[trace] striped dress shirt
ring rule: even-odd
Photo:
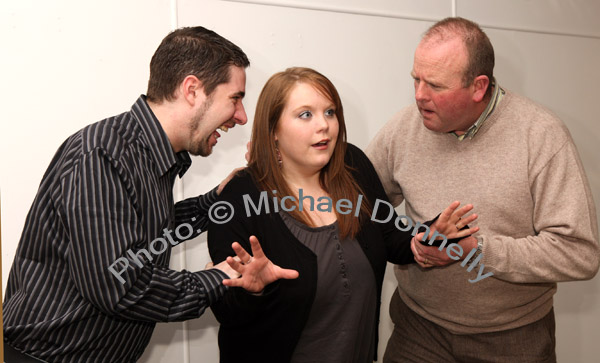
[[[4,304],[4,332],[6,342],[17,350],[45,361],[56,362],[134,362],[141,356],[150,339],[156,322],[178,321],[196,318],[227,291],[222,281],[227,275],[215,269],[196,272],[170,270],[169,265],[171,245],[196,236],[208,226],[207,210],[216,199],[216,188],[203,196],[191,198],[174,204],[172,191],[176,175],[182,176],[192,163],[188,152],[174,153],[167,135],[141,95],[130,111],[87,126],[67,139],[59,149],[48,167],[27,217],[9,277]],[[112,266],[119,276],[108,269]]]

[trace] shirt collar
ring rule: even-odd
[[[486,108],[482,113],[478,119],[463,135],[459,135],[454,132],[450,132],[460,141],[461,141],[468,137],[472,139],[479,129],[492,113],[506,92],[499,86],[494,77],[492,80],[492,95],[490,100]]]
[[[152,157],[158,168],[160,175],[162,176],[175,166],[180,177],[182,177],[191,165],[191,159],[187,151],[175,153],[165,132],[160,123],[146,102],[146,95],[141,95],[137,100],[132,107],[131,112],[133,116],[137,121],[141,129],[144,136],[144,142],[150,151]]]

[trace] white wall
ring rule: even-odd
[[[600,56],[600,4],[592,0],[553,1],[541,0],[520,1],[430,0],[422,1],[362,0],[265,0],[260,3],[210,0],[107,0],[100,2],[19,0],[0,4],[0,68],[2,117],[0,123],[0,188],[2,200],[2,280],[5,285],[26,215],[47,165],[57,148],[66,137],[85,125],[129,109],[139,94],[145,92],[150,58],[160,41],[175,26],[203,25],[216,31],[242,47],[250,57],[252,65],[248,72],[246,108],[251,121],[258,93],[270,74],[294,65],[312,66],[328,76],[340,91],[345,107],[350,141],[363,148],[395,111],[414,101],[410,73],[413,53],[422,32],[436,20],[455,14],[480,22],[496,49],[496,76],[504,87],[532,98],[555,111],[569,127],[579,150],[600,211],[600,129],[594,108],[597,104]],[[559,362],[593,362],[600,354],[600,277],[591,281],[560,284],[555,303]],[[142,361],[213,362],[219,360],[216,342],[217,323],[209,311],[199,319],[185,323],[159,324]],[[213,155],[208,158],[197,158],[176,193],[186,197],[201,193],[215,185],[233,168],[244,164],[245,142],[250,138],[250,123],[244,127],[237,127],[221,138]],[[173,268],[201,269],[208,260],[205,235],[174,252]],[[392,330],[386,307],[395,285],[393,274],[388,272],[383,299],[380,350]]]

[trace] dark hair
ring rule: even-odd
[[[493,77],[493,71],[495,60],[493,47],[488,37],[479,26],[479,25],[469,20],[459,17],[449,17],[438,22],[429,28],[423,37],[423,40],[429,40],[435,37],[442,41],[459,36],[462,40],[466,48],[468,57],[468,63],[463,74],[463,86],[466,87],[470,85],[478,75],[484,75],[488,77],[490,81],[490,85],[487,91],[491,90],[491,84]]]
[[[341,100],[335,86],[325,76],[310,68],[294,67],[273,75],[267,82],[262,90],[257,103],[252,131],[250,156],[248,165],[250,172],[263,190],[277,190],[280,196],[294,195],[285,180],[278,163],[275,140],[275,131],[290,94],[296,84],[303,83],[310,85],[334,104],[336,116],[339,124],[339,130],[333,154],[327,165],[320,171],[320,185],[335,200],[343,199],[356,200],[359,194],[363,194],[361,189],[351,174],[350,167],[346,165],[344,159],[346,151],[346,130]],[[364,218],[370,214],[370,207],[368,203],[363,203],[361,207],[361,218],[341,214],[335,210],[341,236],[355,236],[360,229],[360,224]],[[315,226],[306,210],[301,212],[296,208],[290,214],[295,218],[310,226]]]
[[[165,100],[169,101],[173,100],[175,92],[180,83],[189,75],[195,75],[202,83],[206,96],[210,95],[219,84],[230,82],[230,65],[245,68],[249,66],[249,61],[245,53],[237,46],[216,33],[201,26],[177,29],[166,36],[162,41],[153,56],[150,65],[150,75],[148,84],[147,97],[149,101],[159,103]]]

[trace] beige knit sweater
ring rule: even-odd
[[[424,270],[415,264],[396,268],[400,296],[409,307],[422,316],[458,334],[498,331],[522,326],[540,319],[551,310],[557,281],[592,279],[598,270],[600,255],[596,214],[588,182],[579,157],[569,132],[560,120],[542,107],[525,98],[507,92],[497,108],[473,138],[460,142],[452,135],[433,132],[425,127],[416,106],[409,106],[398,113],[383,127],[372,141],[366,151],[372,161],[393,204],[397,207],[404,199],[407,215],[414,220],[427,220],[434,217],[455,200],[474,204],[478,219],[473,225],[480,226],[478,236],[483,238],[483,263],[486,271],[495,274],[474,284],[467,281],[476,277],[479,266],[469,272],[458,262],[448,266]]]

